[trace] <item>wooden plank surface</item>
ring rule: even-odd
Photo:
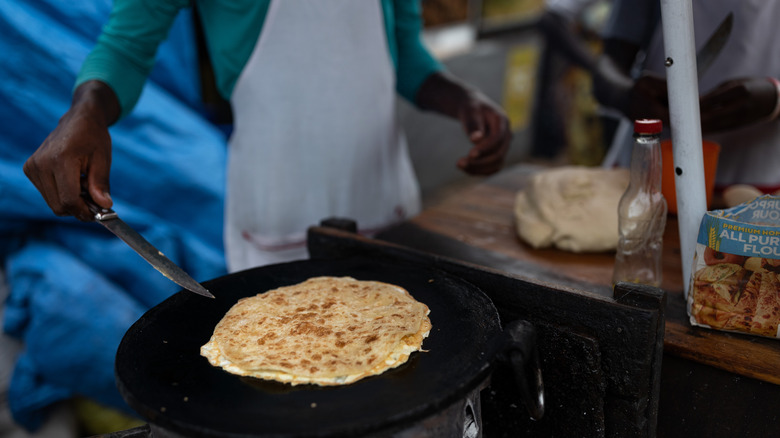
[[[539,278],[548,282],[545,272],[553,272],[584,286],[585,290],[599,289],[609,290],[614,263],[614,253],[577,254],[553,249],[534,249],[522,242],[515,232],[513,207],[515,195],[532,173],[539,170],[537,166],[520,165],[509,169],[481,183],[453,194],[428,207],[409,223],[433,234],[451,239],[523,262],[525,275],[530,268],[539,267]],[[780,385],[780,340],[771,339],[694,327],[689,324],[684,302],[678,229],[675,217],[669,216],[664,238],[664,276],[662,287],[668,294],[667,301],[664,352],[745,376]],[[457,258],[458,254],[445,254]]]

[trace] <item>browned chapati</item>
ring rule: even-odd
[[[328,385],[347,384],[368,376],[376,375],[405,363],[412,352],[420,350],[423,340],[431,329],[428,307],[414,299],[405,289],[391,284],[374,281],[361,281],[348,277],[316,277],[295,285],[283,287],[240,300],[231,308],[217,325],[209,342],[201,347],[201,353],[212,364],[235,374],[294,384],[309,383]]]

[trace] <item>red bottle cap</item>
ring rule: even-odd
[[[634,132],[638,134],[659,134],[662,130],[662,121],[658,119],[639,119],[634,121]]]

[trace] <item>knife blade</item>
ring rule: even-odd
[[[111,209],[103,208],[94,203],[88,195],[81,194],[93,214],[95,220],[121,239],[163,275],[188,291],[210,298],[215,298],[213,294],[189,275],[180,267],[174,263],[136,231],[119,218],[118,214]]]
[[[697,76],[699,80],[712,64],[718,56],[728,40],[733,26],[733,13],[730,11],[706,42],[697,53],[696,58]]]

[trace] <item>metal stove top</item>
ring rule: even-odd
[[[564,290],[482,267],[363,237],[351,232],[329,227],[314,227],[309,232],[308,244],[311,259],[332,259],[358,256],[409,262],[441,270],[479,287],[495,304],[503,325],[519,320],[531,322],[538,333],[538,351],[547,407],[542,419],[532,419],[523,401],[522,389],[509,366],[497,365],[484,385],[456,407],[446,421],[460,428],[459,432],[446,431],[449,436],[497,438],[566,436],[597,437],[654,437],[657,419],[663,337],[665,295],[656,288],[619,284],[612,299],[568,289]],[[127,438],[164,435],[167,431],[149,425],[108,436]],[[414,429],[415,425],[403,431],[393,431],[395,437],[433,436]]]

